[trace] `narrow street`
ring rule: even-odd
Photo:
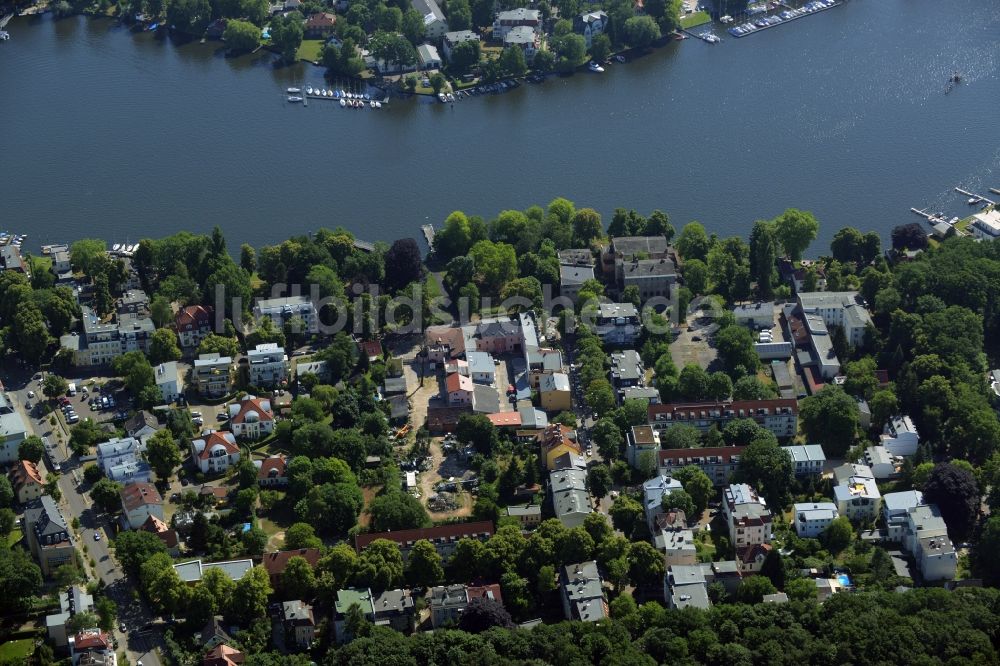
[[[63,497],[59,503],[67,523],[72,524],[75,517],[79,519],[80,529],[74,533],[78,538],[77,548],[92,579],[98,579],[105,585],[105,595],[117,604],[118,618],[113,633],[120,654],[123,649],[129,662],[135,666],[141,659],[143,666],[157,666],[161,663],[156,653],[151,651],[163,647],[162,635],[155,632],[139,630],[154,619],[146,604],[135,596],[133,584],[124,574],[108,547],[108,536],[114,532],[106,529],[109,518],[91,507],[89,497],[80,491],[78,480],[82,482],[82,465],[72,456],[66,444],[68,436],[59,445],[47,417],[32,418],[23,407],[36,401],[27,398],[28,391],[33,390],[37,395],[36,400],[43,400],[40,383],[27,373],[20,376],[8,374],[2,378],[9,397],[29,428],[29,434],[45,437],[56,446],[54,457],[62,469],[58,484]],[[126,627],[126,633],[119,631],[122,624]],[[62,428],[62,422],[57,420],[56,428]],[[54,472],[47,467],[47,473],[50,477]],[[100,534],[100,539],[95,541],[95,534]],[[95,567],[89,566],[92,559]]]

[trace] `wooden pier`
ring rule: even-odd
[[[984,196],[963,189],[959,187],[955,187],[954,190],[958,193],[978,201],[973,203],[986,203],[990,205],[995,205],[996,202]],[[1000,193],[990,188],[991,192]]]
[[[423,234],[424,238],[427,243],[429,248],[433,250],[433,244],[435,235],[435,231],[433,225],[429,224],[421,225],[421,230]]]

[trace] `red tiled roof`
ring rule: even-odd
[[[284,455],[279,455],[275,456],[271,456],[263,460],[258,471],[258,479],[263,480],[272,478],[271,471],[275,472],[274,477],[281,478],[286,476],[287,461]]]
[[[153,484],[141,482],[127,484],[120,492],[121,502],[126,513],[145,505],[157,505],[163,503],[162,497]]]
[[[25,485],[29,483],[40,485],[45,484],[36,465],[30,461],[26,460],[20,460],[12,470],[10,474],[12,485],[16,487]]]
[[[274,417],[270,408],[271,404],[269,400],[252,397],[247,397],[242,400],[239,405],[240,409],[231,419],[231,423],[241,424],[245,422],[246,417],[249,412],[254,411],[259,415],[260,421],[272,421]]]
[[[243,663],[245,659],[244,654],[238,650],[224,643],[223,642],[204,654],[202,666],[234,666]]]
[[[329,13],[321,12],[310,15],[307,19],[305,25],[305,29],[315,29],[335,26],[336,21],[336,16]]]
[[[213,308],[199,305],[185,307],[180,310],[175,317],[175,326],[179,331],[191,328],[197,329],[206,326],[210,326]]]
[[[519,427],[522,423],[520,413],[515,411],[511,411],[509,412],[499,412],[487,415],[487,418],[497,427]]]
[[[454,540],[475,535],[493,536],[494,530],[493,523],[489,521],[477,521],[479,522],[455,523],[435,527],[395,531],[389,532],[360,534],[355,537],[356,549],[360,552],[366,548],[372,541],[379,539],[385,539],[397,542],[402,546],[425,538],[433,543],[438,540]]]
[[[361,344],[363,350],[366,356],[370,358],[375,357],[381,357],[383,354],[382,344],[377,340],[371,340],[369,341],[363,341]]]
[[[446,389],[448,393],[450,393],[462,390],[469,391],[473,390],[471,378],[467,377],[456,372],[449,375],[446,380]]]
[[[306,560],[311,567],[315,568],[321,556],[321,551],[317,548],[303,548],[301,549],[280,551],[265,553],[263,557],[262,564],[270,576],[279,575],[284,572],[289,560],[293,557],[300,557]]]
[[[772,548],[771,544],[754,544],[737,550],[736,554],[745,564],[749,564],[755,561],[758,555],[763,555],[765,558]]]
[[[491,597],[502,604],[503,602],[501,591],[499,584],[482,584],[480,585],[471,585],[467,587],[467,596],[470,601],[474,598],[493,596]]]
[[[140,530],[154,534],[159,537],[167,548],[175,548],[178,544],[178,536],[176,531],[172,529],[163,521],[150,514],[144,523],[140,526]]]
[[[239,452],[239,448],[235,442],[226,437],[233,437],[231,433],[218,431],[214,431],[203,437],[205,444],[203,449],[199,454],[199,459],[208,459],[212,448],[217,445],[222,445],[225,449],[228,455]]]
[[[687,449],[676,449],[662,450],[658,452],[658,459],[661,466],[668,461],[675,463],[690,458],[703,458],[715,456],[721,459],[719,463],[726,464],[732,462],[732,457],[741,455],[745,448],[744,446],[732,446],[730,447],[711,447]]]
[[[74,651],[78,652],[84,650],[109,650],[111,644],[110,637],[107,633],[96,631],[85,631],[77,634],[74,638]]]
[[[739,418],[739,413],[742,409],[746,414],[745,418],[751,418],[757,415],[757,410],[766,409],[773,414],[777,409],[786,408],[790,410],[792,414],[798,414],[798,405],[795,399],[780,399],[722,402],[666,403],[667,404],[650,404],[648,408],[648,418],[651,423],[655,421],[655,417],[660,414],[667,414],[695,412],[697,417],[697,412],[715,410],[720,412],[731,411],[737,412],[735,418]]]

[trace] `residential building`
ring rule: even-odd
[[[609,281],[614,281],[618,287],[622,287],[624,265],[637,259],[642,260],[670,259],[675,264],[679,263],[679,259],[662,234],[653,236],[632,236],[614,237],[607,246],[603,247],[601,251],[602,272]]]
[[[214,562],[204,562],[200,559],[173,565],[181,580],[189,585],[193,585],[200,581],[205,571],[215,568],[220,570],[233,581],[239,581],[254,565],[253,560],[249,559]]]
[[[973,221],[969,228],[974,237],[980,240],[994,240],[1000,237],[1000,210],[996,209],[978,213],[973,216]]]
[[[504,36],[503,41],[505,48],[519,48],[523,52],[526,63],[531,63],[541,44],[541,38],[538,32],[534,29],[528,26],[516,26],[509,29]]]
[[[615,391],[619,405],[624,401],[624,393],[627,388],[644,386],[645,380],[645,369],[641,358],[638,352],[632,349],[611,353],[611,368],[610,373],[612,386]]]
[[[442,59],[437,49],[434,45],[427,43],[422,43],[417,48],[417,58],[419,67],[422,71],[437,70],[442,67]]]
[[[576,440],[575,430],[558,423],[553,423],[544,429],[537,437],[541,450],[541,456],[547,470],[555,470],[555,460],[564,454],[569,453],[579,456],[584,452]]]
[[[400,547],[404,560],[408,559],[409,553],[416,541],[429,540],[444,560],[450,558],[456,544],[464,537],[486,542],[495,532],[491,521],[474,521],[476,522],[454,523],[428,528],[397,530],[388,532],[359,534],[355,536],[356,551],[361,552],[377,539],[385,539],[396,542]]]
[[[334,635],[337,643],[345,643],[353,638],[348,629],[346,620],[348,611],[354,604],[359,607],[368,621],[376,625],[385,626],[401,632],[411,632],[415,625],[415,612],[414,601],[409,590],[396,589],[373,595],[371,589],[342,588],[337,593],[334,614]]]
[[[728,528],[730,540],[737,554],[737,559],[745,565],[744,570],[751,568],[754,559],[746,556],[755,552],[754,546],[769,543],[772,537],[772,516],[764,499],[760,497],[754,489],[746,484],[732,484],[724,488],[722,510]]]
[[[245,654],[225,643],[221,643],[207,650],[203,656],[201,666],[238,666],[243,663],[245,659]],[[293,0],[295,3],[299,0]]]
[[[240,456],[240,450],[234,434],[230,432],[212,430],[205,433],[199,438],[192,441],[192,457],[198,469],[205,474],[218,475],[225,472],[238,463]]]
[[[319,361],[300,361],[295,364],[295,375],[297,380],[300,381],[307,375],[314,375],[320,381],[317,383],[329,383],[331,378],[330,369],[328,363],[324,359]]]
[[[282,605],[282,619],[287,635],[298,648],[308,648],[314,641],[316,625],[312,607],[301,600],[285,601]]]
[[[923,495],[918,489],[898,492],[888,493],[882,497],[882,510],[883,522],[885,523],[886,539],[890,541],[902,543],[907,530],[910,510],[924,505]]]
[[[120,462],[112,465],[108,468],[106,474],[109,479],[116,482],[124,484],[135,482],[149,483],[152,477],[152,469],[148,462],[142,459],[132,461]]]
[[[742,572],[749,574],[760,573],[764,562],[769,554],[772,550],[772,545],[768,543],[752,544],[736,552],[737,562]]]
[[[895,477],[898,473],[900,466],[896,461],[898,459],[890,454],[885,446],[878,445],[867,447],[863,456],[859,463],[866,465],[871,469],[873,475],[876,480],[887,480]]]
[[[137,530],[152,516],[160,521],[164,521],[163,499],[154,485],[144,482],[126,484],[119,493],[122,507],[122,521],[129,530]]]
[[[919,432],[908,415],[892,417],[885,426],[884,431],[880,438],[881,445],[885,447],[889,454],[896,456],[911,456],[915,454],[919,444]]]
[[[16,500],[19,504],[25,504],[38,499],[45,493],[45,484],[40,470],[33,462],[26,460],[18,460],[9,473],[8,477]]]
[[[468,605],[468,596],[466,586],[461,584],[453,584],[445,586],[434,586],[429,593],[429,604],[431,615],[432,627],[436,629],[448,624],[454,625],[458,623],[461,614]]]
[[[838,484],[833,487],[834,496],[839,514],[846,516],[854,523],[869,523],[874,521],[878,515],[881,505],[881,494],[869,468],[857,469],[863,466],[846,465],[835,470],[835,478]],[[855,473],[849,476],[845,476],[845,467],[855,468]]]
[[[678,280],[678,268],[672,259],[664,257],[657,259],[641,259],[635,258],[618,266],[620,273],[619,283],[622,290],[630,286],[638,287],[640,300],[644,303],[654,297],[665,299],[669,297],[671,288]]]
[[[255,349],[248,351],[246,356],[249,364],[249,380],[251,385],[264,388],[272,388],[287,382],[289,367],[288,359],[284,349],[275,343],[259,344]]]
[[[821,476],[826,462],[826,457],[821,445],[813,445],[797,445],[780,447],[787,452],[792,461],[793,471],[796,477],[813,476]]]
[[[708,585],[702,565],[692,564],[694,565],[672,565],[668,567],[664,583],[664,594],[669,609],[682,609],[688,607],[707,609],[711,607],[707,591]]]
[[[624,388],[622,396],[623,400],[631,400],[629,399],[642,400],[647,406],[650,404],[660,404],[660,395],[658,389],[654,387],[638,386]]]
[[[66,648],[68,644],[67,624],[73,616],[79,613],[93,613],[95,610],[93,598],[81,585],[73,585],[68,588],[59,592],[58,598],[59,600],[60,612],[46,616],[46,627],[47,635],[57,648]]]
[[[818,538],[839,514],[836,505],[830,502],[823,502],[819,503],[797,503],[793,505],[793,524],[797,534],[803,538]]]
[[[150,300],[147,294],[141,289],[126,290],[115,302],[116,313],[120,316],[131,315],[135,317],[146,317],[150,315]]]
[[[139,441],[144,446],[147,440],[160,429],[159,423],[156,417],[148,411],[144,410],[139,410],[130,419],[125,422],[125,429],[128,436]]]
[[[495,385],[496,381],[496,365],[492,356],[488,352],[469,351],[465,353],[468,364],[468,373],[473,382],[491,386]]]
[[[656,455],[660,450],[660,441],[659,432],[648,425],[632,426],[628,436],[626,446],[626,461],[634,468],[639,468],[645,461],[647,457],[651,458],[651,464],[656,465]]]
[[[731,420],[742,419],[751,419],[774,434],[779,440],[794,437],[797,431],[798,405],[796,399],[781,399],[688,403],[671,403],[648,406],[648,423],[656,429],[662,431],[678,423],[685,423],[692,426],[705,433],[714,425],[721,431]]]
[[[741,564],[735,560],[726,560],[700,564],[707,584],[710,585],[715,582],[722,584],[728,595],[732,596],[736,594],[744,576],[742,569]]]
[[[523,528],[532,528],[540,524],[542,513],[540,505],[528,505],[524,506],[510,506],[506,507],[506,516],[517,518]]]
[[[602,34],[606,31],[608,24],[608,17],[606,12],[598,10],[590,12],[583,13],[574,17],[573,24],[573,28],[574,32],[583,36],[588,50],[591,48],[593,38],[598,35]]]
[[[210,306],[194,305],[181,308],[175,316],[174,325],[180,346],[186,349],[196,348],[212,331],[213,315],[213,310]]]
[[[595,323],[595,332],[605,344],[621,346],[633,346],[641,334],[642,325],[638,309],[631,303],[602,303],[598,307]]]
[[[580,289],[585,282],[595,279],[595,273],[592,265],[574,265],[560,264],[560,295],[575,302],[578,297]]]
[[[274,431],[275,420],[270,399],[246,395],[237,403],[229,404],[229,427],[235,437],[256,440]]]
[[[659,550],[663,551],[665,556],[665,563],[668,568],[677,565],[697,565],[697,550],[694,540],[694,532],[689,529],[676,529],[665,529],[656,534],[653,539],[654,546]]]
[[[145,452],[145,446],[139,441],[133,437],[114,438],[97,445],[97,465],[109,478],[111,468],[118,465],[140,461],[141,454]]]
[[[666,513],[662,507],[664,497],[677,490],[683,490],[683,485],[679,480],[667,475],[659,475],[643,483],[642,487],[643,493],[643,506],[647,524],[650,534],[656,534],[654,526],[658,517]]]
[[[198,645],[207,650],[212,649],[220,645],[231,643],[233,640],[223,625],[223,618],[220,616],[213,616],[206,624],[195,638]]]
[[[284,454],[276,454],[262,460],[254,460],[254,463],[258,470],[258,485],[262,488],[284,487],[288,484],[287,467],[287,460]]]
[[[504,43],[509,32],[517,27],[528,27],[536,32],[540,32],[542,27],[541,11],[535,9],[517,8],[517,9],[502,11],[497,14],[493,26],[493,40]]]
[[[543,410],[551,413],[572,410],[572,397],[569,376],[561,372],[552,372],[554,373],[543,374],[538,377],[538,388],[540,405]]]
[[[806,314],[818,314],[827,327],[838,326],[842,328],[849,344],[856,347],[863,344],[866,329],[873,324],[871,318],[858,292],[853,291],[845,292],[822,292],[797,293],[797,303],[802,312]]]
[[[448,25],[444,14],[435,0],[411,0],[411,6],[424,18],[425,38],[429,41],[435,41],[443,37],[448,31]]]
[[[24,535],[29,549],[38,562],[43,576],[49,576],[61,565],[74,563],[75,551],[71,534],[64,518],[61,514],[56,503],[50,495],[44,495],[29,504],[25,509],[22,524]]]
[[[179,557],[179,537],[177,531],[171,528],[167,523],[153,515],[150,515],[143,524],[138,527],[140,531],[148,532],[154,535],[162,541],[171,557]]]
[[[474,384],[471,378],[456,372],[446,376],[445,386],[447,397],[447,402],[449,406],[456,406],[471,405],[473,401]]]
[[[175,361],[171,361],[160,364],[154,368],[156,386],[160,393],[163,403],[168,404],[174,402],[181,393],[178,366]]]
[[[552,471],[549,476],[549,490],[555,515],[565,527],[570,528],[582,526],[587,515],[593,512],[591,500],[587,490],[585,470],[574,467]]]
[[[662,450],[657,452],[658,460],[658,470],[660,474],[671,475],[676,471],[690,465],[694,465],[700,468],[712,481],[715,486],[721,486],[727,484],[738,467],[740,457],[745,447],[741,446],[731,447],[709,447],[693,449],[682,449]]]
[[[150,341],[155,328],[153,321],[147,317],[122,316],[111,322],[103,322],[88,306],[81,306],[82,333],[74,332],[60,337],[60,345],[71,352],[74,366],[82,367],[108,365],[116,358],[129,351],[141,351],[148,354]]]
[[[479,42],[480,40],[478,34],[470,30],[461,30],[459,31],[450,31],[445,33],[442,42],[442,51],[445,58],[450,61],[452,57],[452,50],[460,43],[472,41]]]
[[[947,534],[947,527],[936,505],[931,504],[908,508],[906,525],[903,540],[904,547],[913,557],[924,581],[929,582],[954,579],[957,571],[957,553]]]
[[[588,248],[569,248],[557,251],[558,261],[562,265],[594,266],[595,262],[593,252]]]
[[[72,666],[116,666],[117,660],[112,636],[95,627],[82,630],[67,639],[69,649],[70,659]]]
[[[25,275],[29,274],[29,269],[20,252],[20,247],[12,244],[6,244],[0,247],[0,267],[5,271],[17,272]]]
[[[786,593],[782,592],[778,593],[763,595],[762,602],[766,604],[769,603],[773,603],[777,604],[784,603],[788,603],[789,599]]]
[[[834,595],[845,590],[845,587],[838,578],[819,578],[815,580],[817,597],[817,601],[821,603],[827,600]]]
[[[825,292],[827,288],[827,280],[824,267],[821,263],[809,260],[802,260],[797,267],[791,260],[782,257],[778,262],[778,272],[780,281],[789,285],[795,293],[806,291],[811,292]],[[806,285],[811,273],[815,278],[815,286]],[[809,291],[805,288],[810,286]]]
[[[737,324],[756,330],[772,329],[775,325],[774,316],[774,305],[770,302],[759,302],[751,304],[735,306],[732,310]]]
[[[314,570],[317,565],[322,554],[320,548],[302,548],[298,549],[270,552],[263,555],[261,564],[267,572],[273,589],[279,589],[282,581],[282,576],[290,560],[294,557],[303,558]]]
[[[595,622],[609,617],[609,611],[603,588],[603,581],[599,573],[596,560],[567,565],[560,570],[560,591],[565,619],[589,622]]]
[[[303,34],[306,39],[325,39],[333,35],[337,19],[337,15],[327,12],[317,12],[308,16],[303,27]]]
[[[852,463],[845,463],[833,469],[833,485],[839,485],[845,483],[852,477],[860,477],[875,478],[871,469],[865,465]]]
[[[0,392],[0,464],[11,464],[19,459],[19,446],[27,437],[27,426],[19,413],[4,393]]]
[[[68,246],[64,245],[57,245],[50,248],[50,255],[52,259],[52,270],[59,280],[72,277],[71,255]]]
[[[232,380],[232,370],[233,362],[231,357],[221,356],[217,353],[201,354],[193,363],[192,380],[195,384],[200,395],[209,398],[221,398],[229,393]]]

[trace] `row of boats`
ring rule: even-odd
[[[369,93],[356,93],[347,91],[308,86],[304,89],[297,87],[290,87],[285,90],[288,94],[287,101],[291,103],[304,102],[304,95],[312,98],[338,100],[341,108],[364,108],[381,109],[383,105],[382,101],[372,99]]]
[[[28,237],[27,234],[17,234],[13,235],[6,231],[0,232],[0,246],[8,245],[9,244],[19,248]]]
[[[125,243],[123,244],[114,244],[111,250],[111,254],[129,257],[133,256],[140,244],[131,244]]]
[[[776,15],[763,17],[734,26],[728,29],[729,33],[737,37],[741,37],[757,31],[771,27],[799,17],[829,8],[838,4],[837,0],[812,0],[800,8],[785,10]]]

